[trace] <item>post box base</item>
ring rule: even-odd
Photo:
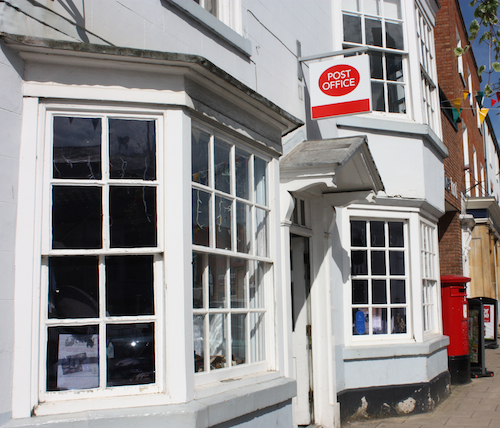
[[[471,383],[470,355],[465,355],[463,356],[454,356],[448,357],[448,364],[451,377],[451,384],[454,385]]]

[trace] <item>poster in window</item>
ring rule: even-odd
[[[485,302],[484,307],[484,338],[488,340],[495,340],[494,321],[494,312],[495,308],[493,304],[486,304]]]
[[[99,387],[98,341],[98,335],[81,336],[77,336],[70,334],[59,334],[58,361],[57,386],[58,390],[87,389]]]

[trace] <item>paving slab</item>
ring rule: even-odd
[[[375,420],[358,421],[343,424],[343,428],[462,428],[500,428],[500,349],[485,349],[487,371],[493,371],[495,376],[473,379],[470,384],[452,386],[451,395],[431,413],[409,416]]]

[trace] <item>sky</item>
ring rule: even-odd
[[[477,66],[484,65],[488,66],[488,46],[485,41],[480,45],[478,44],[479,36],[472,45],[473,52],[476,60]],[[488,116],[492,122],[497,140],[500,142],[500,102],[495,105],[495,107],[488,112]],[[473,14],[475,7],[470,7],[470,0],[459,0],[465,24],[468,30],[470,23],[474,18]],[[496,81],[500,78],[500,73],[494,73],[491,77],[491,81],[492,83]],[[482,88],[487,82],[488,78],[487,74],[483,74]],[[485,104],[485,108],[490,108],[490,101],[486,99]]]

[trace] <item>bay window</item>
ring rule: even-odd
[[[111,395],[158,391],[161,383],[162,362],[158,336],[161,328],[159,304],[161,300],[162,246],[160,237],[162,200],[158,143],[161,118],[133,115],[70,113],[54,111],[47,114],[46,131],[46,156],[51,162],[45,172],[44,223],[42,246],[42,337],[40,384],[42,401],[56,399],[62,394],[68,397],[86,394]]]
[[[268,187],[268,160],[253,153],[251,149],[202,127],[194,126],[192,130],[192,186],[193,304],[194,368],[196,373],[216,372],[223,368],[230,373],[237,367],[248,367],[258,363],[263,363],[266,357],[265,341],[267,320],[266,293],[272,269],[269,244],[270,211],[270,197]]]
[[[410,333],[409,322],[409,285],[408,242],[407,221],[394,220],[351,218],[350,223],[351,294],[352,320],[352,337],[371,337],[377,335],[384,335],[385,337],[406,336]]]
[[[342,0],[343,16],[343,31],[344,49],[364,45],[369,47],[373,110],[394,113],[406,113],[406,74],[405,70],[407,54],[404,50],[404,40],[402,8],[399,0],[370,0],[360,1]]]
[[[436,247],[436,227],[425,222],[421,222],[421,258],[423,297],[423,314],[424,332],[433,332],[438,330],[438,314],[437,277],[436,260],[437,256]]]

